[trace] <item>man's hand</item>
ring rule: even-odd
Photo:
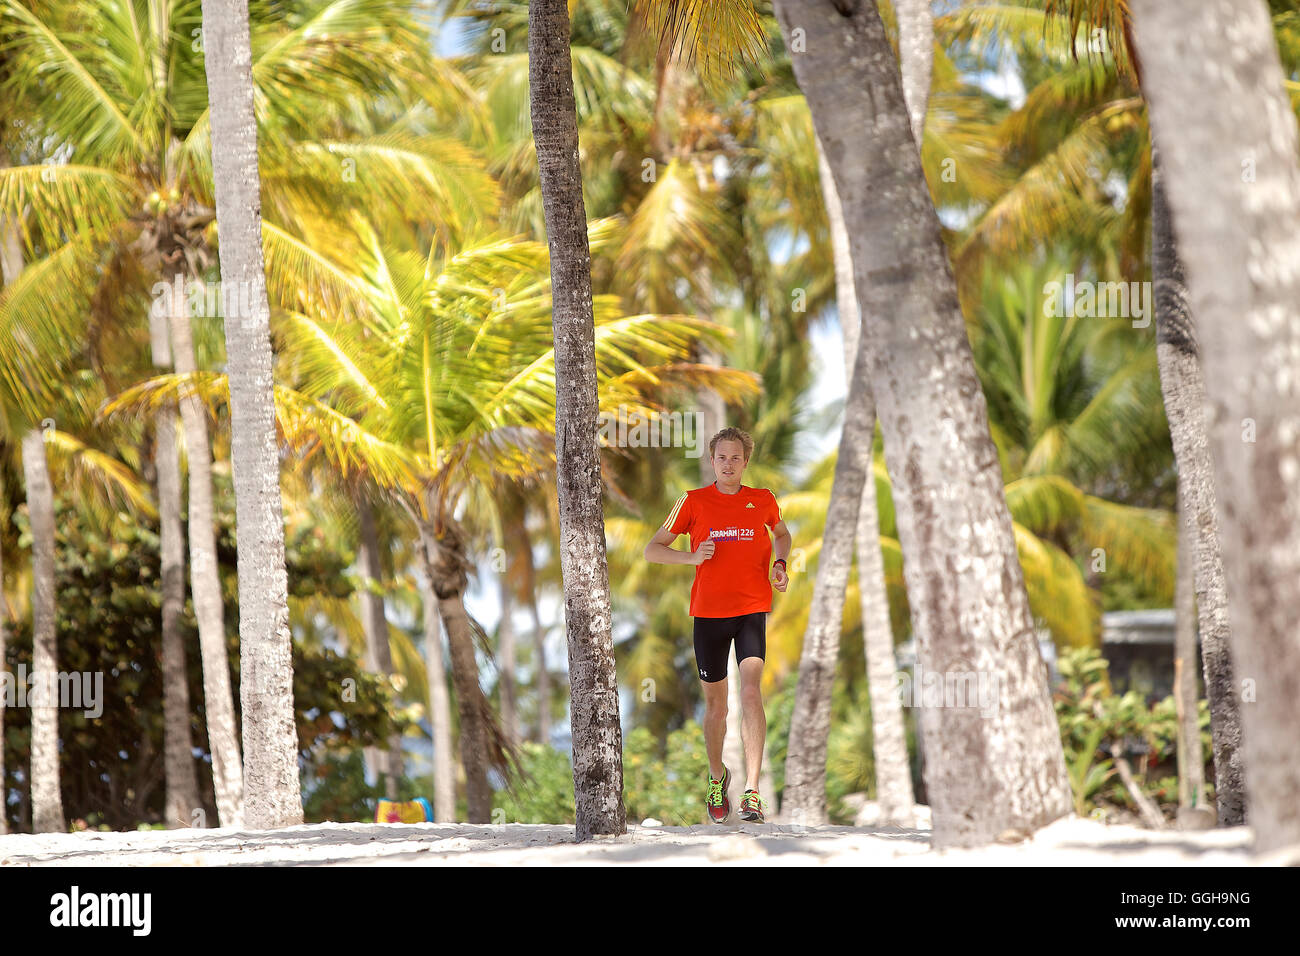
[[[716,548],[715,542],[711,539],[705,539],[694,553],[694,564],[699,565],[713,556]]]
[[[772,568],[770,580],[777,591],[785,592],[788,584],[788,577],[786,573],[784,563],[775,563]]]

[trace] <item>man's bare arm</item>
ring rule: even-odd
[[[643,553],[646,560],[653,563],[697,565],[711,557],[716,546],[712,540],[702,542],[700,549],[695,552],[679,550],[669,546],[676,540],[677,536],[661,526],[647,545]]]
[[[781,520],[773,527],[773,551],[775,560],[788,558],[792,544],[792,536],[785,522]]]

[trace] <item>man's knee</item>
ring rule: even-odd
[[[726,689],[722,682],[717,683],[724,686],[715,689],[706,684],[705,697],[706,717],[718,717],[725,716],[728,710]]]

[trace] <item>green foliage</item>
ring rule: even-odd
[[[521,779],[513,789],[496,791],[493,802],[492,819],[493,823],[574,824],[576,815],[571,761],[566,754],[551,747],[533,742],[525,742],[520,745],[519,756],[522,773]]]
[[[646,728],[636,728],[626,736],[624,744],[624,798],[629,822],[637,823],[650,816],[669,826],[691,826],[704,821],[704,793],[708,764],[703,728],[694,721],[689,721],[680,729],[670,733],[663,749]]]
[[[1107,678],[1108,664],[1095,649],[1082,648],[1065,651],[1057,661],[1062,681],[1055,690],[1054,701],[1077,812],[1083,816],[1117,806],[1132,808],[1132,801],[1113,769],[1114,758],[1124,754],[1137,758],[1133,776],[1158,803],[1178,805],[1177,775],[1170,779],[1167,770],[1176,768],[1177,726],[1176,706],[1172,695],[1150,706],[1137,691],[1115,696]],[[1213,753],[1208,702],[1198,699],[1198,723],[1202,753],[1208,761]]]
[[[828,817],[833,824],[852,824],[854,813],[841,802],[849,793],[866,793],[870,799],[875,795],[874,743],[870,701],[866,680],[859,680],[852,691],[845,690],[835,696],[843,703],[839,708],[833,707],[833,717],[827,744],[826,782]]]

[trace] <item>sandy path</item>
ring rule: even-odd
[[[222,828],[200,830],[14,835],[0,837],[0,866],[124,866],[331,865],[494,865],[635,864],[658,865],[882,865],[925,866],[1000,865],[1063,866],[1240,866],[1262,861],[1249,854],[1250,830],[1244,827],[1196,832],[1154,831],[1069,817],[1043,829],[1027,841],[972,850],[932,851],[929,831],[891,828],[811,827],[772,824],[704,825],[689,827],[629,827],[628,835],[576,845],[572,826],[516,824],[507,825],[324,823],[265,832]]]

